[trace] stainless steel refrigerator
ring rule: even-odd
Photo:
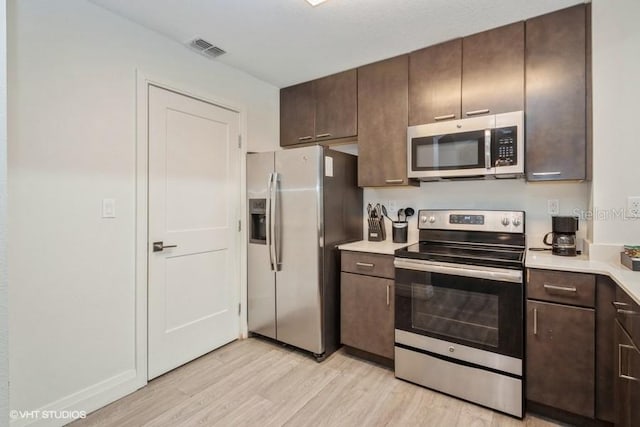
[[[362,190],[357,187],[357,157],[320,146],[311,146],[264,153],[247,154],[247,185],[249,234],[248,251],[248,326],[251,333],[261,335],[309,351],[320,361],[340,346],[339,257],[337,244],[362,239]]]

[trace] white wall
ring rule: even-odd
[[[592,0],[593,82],[593,100],[594,170],[592,194],[594,212],[593,241],[596,245],[617,245],[616,250],[624,243],[640,244],[640,220],[615,216],[615,212],[625,210],[627,196],[640,196],[639,174],[640,168],[640,140],[637,129],[638,123],[640,91],[640,31],[637,26],[640,15],[640,2],[636,0]]]
[[[30,410],[41,408],[60,409],[102,388],[112,389],[112,398],[127,387],[114,392],[113,386],[129,379],[135,366],[134,302],[135,204],[136,68],[146,74],[213,95],[231,103],[246,106],[248,149],[258,151],[274,149],[278,143],[278,89],[232,68],[203,57],[170,40],[83,0],[11,0],[9,10],[9,193],[10,316],[11,408]],[[102,198],[116,198],[117,219],[106,220],[99,218]]]
[[[0,0],[0,427],[8,425],[9,388],[8,383],[9,376],[8,367],[8,297],[6,242],[6,232],[7,228],[6,213],[7,206],[6,169],[7,165],[6,146],[7,121],[6,88],[6,0]]]
[[[477,209],[500,210],[524,210],[526,214],[526,229],[529,246],[541,246],[541,240],[545,233],[551,230],[551,219],[547,212],[547,199],[558,199],[560,203],[560,215],[579,215],[588,208],[588,185],[583,183],[526,183],[522,180],[481,180],[479,181],[450,181],[421,183],[421,187],[415,187],[384,189],[367,188],[364,192],[364,206],[368,203],[381,203],[389,206],[389,201],[395,201],[398,208],[411,207],[416,210],[416,214],[409,222],[409,240],[417,240],[418,234],[416,221],[418,209]],[[584,238],[586,231],[586,224],[581,221],[579,236]],[[389,215],[393,220],[398,218],[394,215]],[[391,240],[390,233],[387,238]]]

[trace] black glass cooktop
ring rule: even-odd
[[[514,247],[491,245],[460,243],[430,242],[421,242],[395,251],[395,256],[398,257],[472,265],[491,266],[505,268],[514,268],[518,269],[523,267],[525,253],[523,248],[519,247]]]

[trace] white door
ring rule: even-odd
[[[155,87],[149,86],[149,188],[148,317],[148,375],[151,379],[238,338],[240,332],[239,317],[239,264],[238,225],[240,204],[239,139],[239,117],[238,113],[189,97]]]

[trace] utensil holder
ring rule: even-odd
[[[368,241],[382,241],[386,240],[386,231],[384,221],[384,217],[380,218],[369,218],[368,223],[369,223],[368,232]]]
[[[394,243],[407,243],[408,235],[408,221],[392,221],[392,238]]]

